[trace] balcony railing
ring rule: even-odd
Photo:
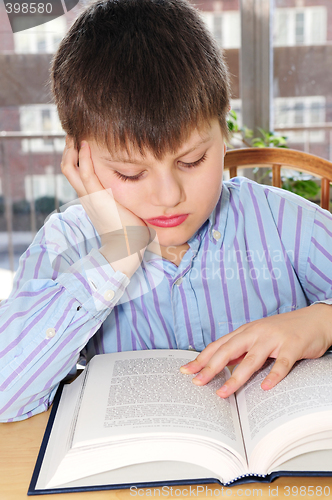
[[[323,123],[307,126],[291,126],[275,127],[275,131],[282,134],[287,136],[287,133],[292,132],[301,132],[303,135],[303,141],[297,142],[297,146],[303,145],[303,151],[307,153],[312,153],[313,146],[316,150],[321,149],[325,149],[326,153],[320,155],[332,162],[332,123]],[[312,143],[310,139],[310,132],[325,132],[326,136],[325,140],[320,141]],[[293,146],[289,143],[290,147]]]
[[[61,161],[62,151],[55,141],[64,140],[65,133],[36,133],[12,132],[2,131],[0,135],[0,283],[0,300],[6,298],[11,290],[14,273],[18,266],[18,259],[32,241],[36,233],[48,214],[39,210],[35,203],[37,198],[46,197],[40,201],[48,201],[49,213],[58,208],[60,204],[69,199],[63,200],[59,178],[62,178],[60,165]],[[45,146],[43,150],[37,152],[32,150],[31,145],[37,139],[41,140]],[[39,186],[43,189],[36,192],[36,181],[44,181],[48,180],[48,186]],[[53,199],[54,207],[49,206]]]

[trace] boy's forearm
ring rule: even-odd
[[[105,320],[122,294],[129,281],[125,276],[114,276],[114,272],[104,273],[100,271],[107,264],[95,249],[66,268],[67,261],[76,257],[75,246],[68,243],[67,260],[63,254],[59,268],[64,268],[56,277],[52,265],[52,252],[42,252],[47,245],[44,241],[40,245],[40,252],[36,253],[37,241],[35,245],[35,253],[27,253],[21,260],[10,301],[3,301],[0,308],[0,322],[2,330],[7,329],[6,335],[0,335],[0,351],[3,355],[0,372],[0,421],[19,420],[46,410],[52,399],[57,385],[76,363],[78,354]],[[42,264],[40,274],[31,279],[31,269],[36,269],[36,263],[42,260]],[[111,290],[115,293],[111,301],[104,293]],[[92,285],[97,283],[97,291]]]
[[[142,258],[137,251],[135,254],[128,255],[121,259],[114,261],[114,247],[110,244],[106,244],[99,249],[99,251],[111,265],[115,272],[120,270],[124,274],[129,278],[134,274],[140,265]],[[143,248],[142,254],[144,250]]]
[[[127,256],[122,259],[112,262],[112,250],[106,247],[108,246],[104,246],[99,249],[99,251],[111,265],[115,272],[119,270],[129,278],[131,278],[138,268],[140,264],[140,260],[137,253]]]
[[[11,301],[8,307],[0,308],[0,322],[2,326],[10,322],[8,333],[0,342],[0,351],[7,351],[2,360],[0,378],[0,422],[4,422],[10,419],[21,420],[46,410],[52,399],[56,387],[76,362],[79,350],[100,326],[101,322],[83,308],[79,308],[79,302],[69,294],[65,288],[51,280],[47,283],[43,280],[29,280],[21,291],[22,298],[18,297]],[[40,309],[40,304],[44,304],[43,312]],[[21,294],[19,289],[17,295]]]
[[[119,232],[116,234],[108,233],[101,236],[101,241],[102,245],[99,251],[110,264],[115,271],[120,271],[130,279],[140,266],[145,250],[149,244],[150,234],[147,227],[131,227]]]

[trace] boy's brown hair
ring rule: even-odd
[[[226,118],[229,105],[229,86],[227,69],[223,57],[196,10],[185,0],[100,0],[89,5],[79,16],[62,41],[53,59],[51,77],[52,89],[63,129],[74,138],[75,146],[79,146],[82,139],[94,139],[100,146],[107,146],[110,152],[114,147],[129,151],[131,144],[143,154],[147,148],[159,159],[168,151],[175,152],[196,126],[200,127],[212,118],[218,118],[224,137],[229,137]]]

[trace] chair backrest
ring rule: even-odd
[[[224,166],[225,170],[229,170],[231,178],[236,176],[238,167],[244,168],[263,167],[272,167],[272,184],[277,187],[281,187],[281,167],[287,167],[299,171],[309,173],[316,176],[321,177],[321,207],[329,210],[330,198],[330,183],[332,183],[332,163],[324,159],[314,155],[286,148],[244,148],[242,149],[236,149],[227,151],[225,158]]]

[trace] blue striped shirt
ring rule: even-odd
[[[11,295],[0,307],[0,420],[7,421],[24,419],[47,409],[51,403],[59,383],[75,366],[82,352],[88,361],[94,354],[140,349],[171,348],[203,350],[208,344],[244,324],[259,318],[295,310],[317,301],[332,303],[332,214],[284,190],[257,184],[240,177],[224,183],[221,196],[211,216],[188,242],[189,248],[178,266],[146,250],[141,267],[130,280],[120,271],[115,272],[98,250],[101,245],[100,238],[81,205],[72,205],[62,213],[52,215],[35,237],[34,241],[21,258]]]

